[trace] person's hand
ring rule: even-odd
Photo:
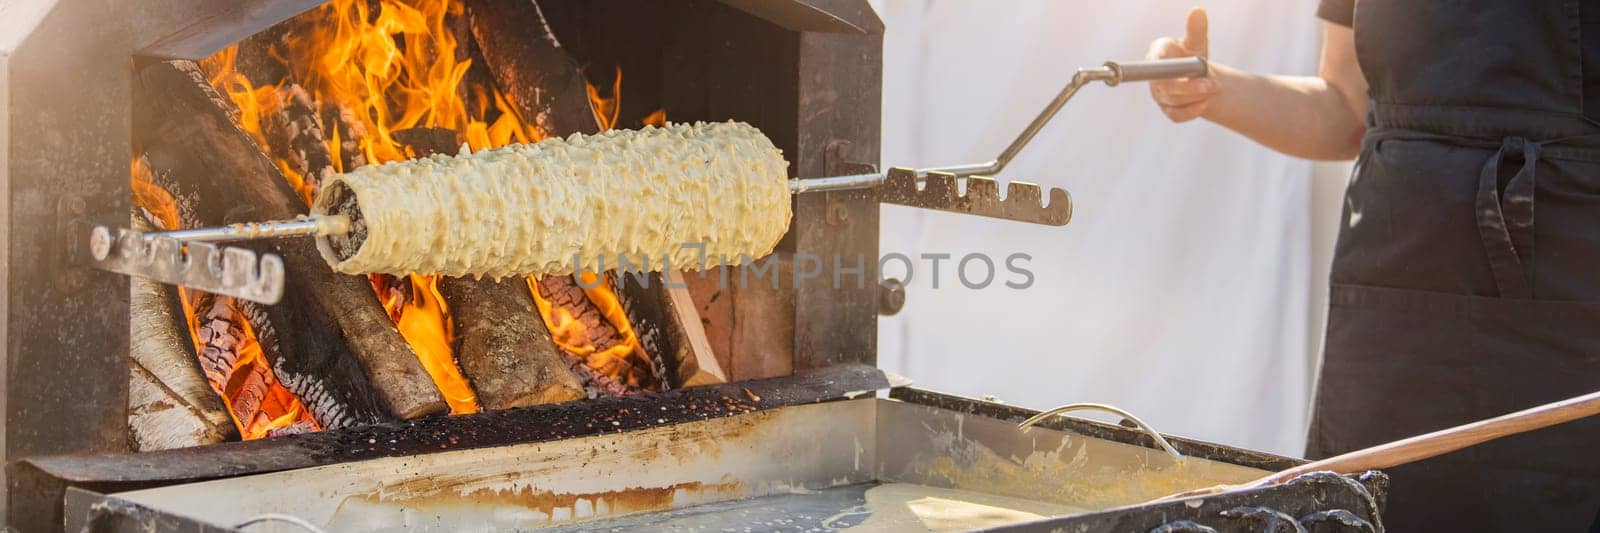
[[[1171,121],[1181,123],[1200,117],[1206,110],[1211,98],[1221,92],[1223,86],[1216,80],[1209,77],[1187,79],[1151,81],[1149,85],[1152,97]],[[1167,36],[1153,41],[1147,54],[1147,59],[1159,59],[1200,56],[1208,58],[1208,22],[1206,13],[1202,8],[1196,7],[1189,11],[1186,22],[1186,34],[1181,41]]]

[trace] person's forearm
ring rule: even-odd
[[[1248,137],[1268,147],[1292,156],[1321,160],[1342,160],[1355,158],[1366,126],[1338,90],[1319,76],[1260,76],[1213,63],[1210,75],[1221,84],[1222,90],[1213,98],[1202,117]]]

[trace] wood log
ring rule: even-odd
[[[179,393],[165,386],[158,377],[130,357],[130,384],[128,400],[128,422],[134,450],[141,452],[189,447],[223,442],[236,433],[231,421],[219,426],[204,413],[198,410]]]
[[[644,351],[644,362],[649,364],[651,373],[657,377],[655,390],[723,383],[727,380],[702,327],[698,312],[682,280],[683,274],[675,271],[666,273],[647,273],[631,271],[611,276],[621,304]]]
[[[454,352],[463,372],[472,383],[483,409],[495,410],[573,400],[585,397],[582,384],[556,347],[535,306],[526,284],[519,277],[499,281],[464,278],[442,278],[437,286],[455,320],[456,342]]]
[[[474,0],[467,3],[467,17],[477,46],[499,88],[511,99],[524,123],[536,125],[540,131],[554,135],[599,132],[599,127],[589,104],[586,84],[581,69],[560,45],[544,17],[537,2],[529,0]]]
[[[133,276],[130,281],[129,311],[131,323],[129,354],[133,371],[130,377],[129,424],[136,448],[141,451],[210,444],[237,437],[237,430],[222,401],[212,389],[200,367],[175,287]],[[137,213],[132,219],[132,228],[143,231],[156,229]]]
[[[274,368],[284,371],[278,377],[293,390],[309,381],[321,383],[321,391],[348,408],[355,422],[374,422],[393,416],[406,420],[449,410],[437,388],[381,307],[366,278],[336,274],[324,262],[309,239],[286,239],[250,245],[259,251],[280,254],[288,272],[283,303],[262,309],[272,330],[294,333],[277,336],[280,352]],[[193,185],[206,225],[246,220],[283,220],[307,213],[307,207],[252,138],[236,125],[233,103],[213,91],[198,68],[188,60],[152,63],[139,71],[140,125],[134,130],[156,166],[156,146],[174,167],[186,162],[185,182]]]
[[[207,374],[213,376],[214,387],[229,399],[234,418],[247,426],[256,422],[272,393],[270,389],[278,383],[274,376],[269,375],[269,368],[261,365],[241,366],[246,350],[252,341],[262,346],[269,345],[246,332],[246,319],[232,299],[201,292],[195,300],[197,326],[196,337],[201,347],[199,358]],[[332,419],[337,417],[322,412],[322,416]]]
[[[234,401],[229,426],[238,431],[232,420],[255,421],[264,400],[275,397],[271,390],[280,385],[292,392],[323,427],[338,428],[377,420],[353,411],[338,395],[330,392],[327,380],[297,374],[284,366],[283,346],[276,336],[276,328],[261,307],[249,302],[193,291],[191,304],[196,322],[192,336],[188,331],[189,325],[182,322],[183,337],[192,349],[198,345],[198,352],[190,351],[188,355],[202,372],[206,394],[214,397],[222,390]],[[194,185],[202,181],[173,175],[191,171],[185,165],[193,162],[168,154],[170,145],[158,144],[150,147],[143,164],[145,168],[160,167],[161,172],[149,172],[150,186],[168,194],[176,213],[170,213],[182,227],[202,226],[201,218],[215,216],[204,208]],[[247,324],[253,332],[253,338],[272,370],[269,375],[265,366],[248,369],[246,373],[235,376],[242,354],[239,348],[252,337],[243,330]],[[294,425],[276,430],[281,434],[292,430]],[[151,156],[164,164],[159,165],[148,163]],[[187,318],[175,307],[173,311],[183,320]],[[365,379],[356,373],[352,379]],[[294,380],[286,383],[279,376]],[[178,296],[173,288],[173,300]]]
[[[728,378],[713,350],[693,298],[688,289],[682,273],[671,270],[660,275],[661,288],[660,293],[666,313],[668,324],[677,326],[679,345],[672,357],[674,380],[678,387],[690,387],[728,382]]]
[[[456,154],[462,143],[459,133],[452,129],[435,127],[416,127],[396,131],[392,133],[393,138],[410,150],[412,157],[425,157],[436,154]]]

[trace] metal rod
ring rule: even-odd
[[[1085,85],[1098,80],[1112,84],[1119,79],[1115,69],[1107,66],[1079,69],[1072,79],[994,160],[982,163],[917,169],[916,174],[920,181],[932,172],[950,173],[962,178],[974,175],[993,175],[1003,170],[1017,154],[1021,152],[1070,99]],[[806,179],[790,180],[791,193],[800,193],[848,190],[875,187],[887,180],[887,172]]]
[[[1079,69],[1068,83],[995,159],[981,163],[915,169],[917,179],[920,183],[931,173],[947,173],[963,178],[975,175],[992,176],[1004,170],[1083,86],[1098,81],[1113,86],[1123,81],[1141,81],[1206,75],[1208,66],[1202,58],[1182,58],[1180,59],[1125,62],[1108,62],[1103,66]],[[348,233],[350,224],[348,217],[340,215],[318,215],[287,221],[236,224],[222,227],[181,230],[149,234],[174,239],[180,242],[209,242],[258,239],[293,236],[322,236]],[[789,180],[790,190],[793,194],[861,189],[879,186],[888,179],[888,171],[874,173]]]
[[[241,223],[224,226],[148,233],[148,237],[166,237],[182,242],[212,242],[246,240],[299,236],[323,236],[349,233],[350,219],[344,215],[319,215],[303,217],[297,220]]]
[[[997,158],[992,170],[986,168],[983,173],[997,173],[1004,169],[1010,162],[1058,112],[1081,87],[1095,81],[1114,83],[1117,79],[1115,71],[1108,67],[1102,66],[1091,68],[1079,69],[1072,79],[1045,108],[1017,137]]]

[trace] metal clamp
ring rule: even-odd
[[[1036,424],[1057,415],[1072,411],[1093,410],[1116,414],[1133,423],[1152,438],[1162,449],[1178,461],[1182,461],[1186,458],[1174,448],[1162,435],[1136,416],[1120,408],[1110,405],[1094,403],[1075,403],[1054,408],[1040,413],[1029,418],[1018,424],[1018,428],[1023,431]]]
[[[119,228],[114,238],[110,227],[96,226],[90,231],[89,248],[92,265],[100,269],[247,300],[268,305],[276,304],[281,299],[285,280],[285,269],[281,258],[273,254],[258,255],[254,251],[242,248],[217,246],[201,242],[185,243],[171,237]]]

